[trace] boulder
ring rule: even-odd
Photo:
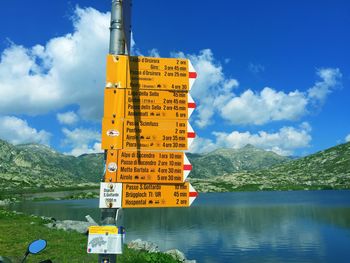
[[[181,261],[179,262],[183,262],[187,259],[186,258],[183,252],[182,252],[177,249],[170,249],[172,250],[165,251],[165,253],[170,255],[176,260]]]
[[[89,222],[79,221],[68,220],[64,220],[62,221],[56,221],[46,224],[46,226],[50,228],[61,229],[67,231],[76,231],[80,233],[87,233],[88,229],[88,227],[95,225],[94,224]]]
[[[154,243],[146,241],[142,241],[141,239],[137,239],[132,241],[128,244],[128,246],[129,248],[137,250],[143,250],[149,252],[159,252],[158,246]]]

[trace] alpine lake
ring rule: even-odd
[[[246,263],[261,262],[292,262],[296,263],[309,262],[350,262],[350,191],[297,191],[210,193],[201,193],[190,208],[132,209],[124,209],[124,224],[127,242],[138,238],[144,240],[156,243],[161,251],[176,248],[183,251],[188,259],[195,259],[198,263],[205,262],[242,262]],[[96,220],[100,218],[100,212],[97,199],[69,200],[36,202],[30,201],[12,204],[11,209],[27,213],[51,217],[61,220],[67,219],[85,221],[85,215],[90,215]]]

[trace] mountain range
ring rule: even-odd
[[[212,152],[203,154],[187,154],[193,168],[190,174],[189,179],[197,190],[202,192],[215,191],[262,190],[326,189],[350,189],[350,143],[345,143],[317,153],[298,159],[281,156],[273,152],[259,149],[251,145],[247,145],[240,149],[218,149]],[[31,190],[44,191],[52,189],[63,188],[97,186],[103,172],[103,154],[87,154],[76,157],[62,154],[44,145],[34,144],[13,145],[0,139],[0,189],[4,192]]]
[[[232,149],[222,148],[206,154],[195,154],[187,153],[188,158],[192,165],[193,169],[190,175],[191,178],[209,178],[233,173],[254,171],[270,167],[274,165],[283,163],[292,160],[288,157],[281,156],[273,152],[260,149],[249,144],[240,149]]]
[[[26,189],[40,189],[45,190],[58,188],[80,187],[91,185],[91,182],[98,182],[103,172],[103,154],[94,154],[84,155],[77,157],[65,155],[55,151],[45,145],[33,144],[26,144],[14,146],[0,139],[0,188],[2,192],[11,191],[22,191]]]

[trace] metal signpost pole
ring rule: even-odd
[[[109,54],[116,55],[125,55],[125,34],[123,24],[123,0],[112,0],[111,16],[110,31],[110,35]],[[118,209],[114,208],[101,208],[101,220],[102,225],[117,225]],[[98,263],[115,263],[118,255],[112,254],[99,254]],[[107,156],[105,153],[105,157]]]

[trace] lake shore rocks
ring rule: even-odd
[[[52,222],[44,225],[48,227],[49,228],[56,229],[60,229],[66,231],[76,231],[80,233],[85,234],[88,232],[88,228],[91,226],[96,225],[90,222],[81,221],[65,220],[61,221],[57,220],[52,220]]]
[[[42,218],[44,219],[52,221],[44,225],[49,228],[54,229],[60,229],[66,231],[76,231],[80,233],[84,234],[88,233],[88,229],[90,226],[97,225],[92,222],[79,221],[69,220],[64,220],[60,221],[53,218]],[[150,253],[154,253],[161,252],[159,249],[157,244],[148,241],[144,241],[140,239],[137,239],[132,241],[127,244],[129,248],[136,250],[141,250],[146,251]],[[186,259],[185,254],[177,249],[172,249],[162,252],[171,255],[175,259],[181,262],[188,263],[196,263],[196,260],[190,260]]]
[[[152,253],[161,252],[156,244],[152,242],[146,241],[144,241],[140,239],[137,239],[130,242],[129,241],[128,248],[130,248],[136,250],[141,250],[146,251]],[[171,255],[175,260],[186,263],[196,263],[196,260],[189,260],[185,257],[184,253],[177,249],[173,249],[165,251],[163,253]]]

